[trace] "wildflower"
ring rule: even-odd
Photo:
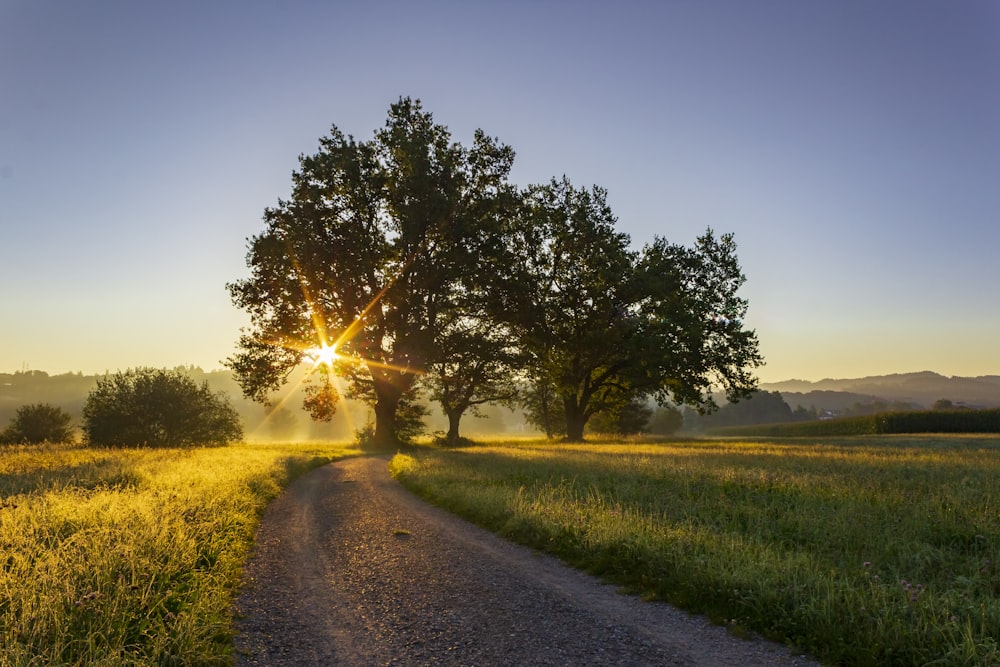
[[[872,564],[871,562],[867,561],[866,560],[863,564],[863,567],[866,569],[870,568]]]

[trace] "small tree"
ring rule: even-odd
[[[467,317],[458,322],[439,338],[439,355],[422,380],[423,384],[430,389],[431,398],[439,402],[449,421],[449,429],[445,440],[454,445],[461,440],[459,429],[462,416],[467,413],[481,416],[480,407],[488,403],[512,406],[517,396],[516,373],[518,358],[516,350],[506,331],[484,318],[479,319]]]
[[[674,434],[682,428],[684,421],[683,413],[676,407],[668,405],[666,406],[658,406],[654,412],[651,420],[649,423],[649,432],[655,435],[669,436]]]
[[[6,430],[0,434],[0,442],[15,444],[24,443],[35,444],[45,442],[58,443],[71,441],[74,432],[70,427],[71,416],[59,407],[48,404],[40,403],[27,405],[18,408],[15,415],[11,420]]]
[[[201,385],[179,370],[140,368],[105,376],[97,380],[97,385],[89,394],[83,409],[83,432],[88,443],[97,446],[130,446],[179,447],[201,445],[221,445],[242,438],[242,428],[239,417],[223,392],[212,394],[206,382]]]
[[[643,400],[633,400],[626,403],[595,413],[587,425],[588,430],[593,433],[624,436],[635,435],[648,431],[653,409]]]

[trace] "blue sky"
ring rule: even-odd
[[[384,123],[387,107],[401,95],[416,97],[465,144],[479,127],[517,150],[513,181],[525,185],[565,174],[578,186],[603,185],[621,226],[638,246],[657,235],[688,244],[707,227],[734,233],[748,281],[743,292],[768,365],[758,372],[764,382],[930,370],[950,375],[1000,374],[1000,261],[1000,4],[991,0],[647,2],[173,2],[0,0],[0,372],[29,369],[94,373],[142,365],[217,368],[231,352],[245,317],[230,304],[224,284],[245,275],[245,239],[261,230],[263,209],[288,194],[298,154],[313,152],[332,124],[363,139]]]

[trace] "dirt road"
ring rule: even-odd
[[[237,601],[237,665],[815,665],[778,645],[732,637],[725,630],[663,604],[641,602],[545,556],[507,542],[417,499],[388,476],[386,458],[350,459],[320,468],[299,479],[267,509],[259,530],[257,550],[246,571],[244,589]]]

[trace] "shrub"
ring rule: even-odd
[[[11,420],[6,430],[0,433],[0,442],[16,444],[26,443],[35,444],[44,442],[59,443],[70,441],[73,437],[73,431],[70,427],[71,416],[61,408],[48,404],[40,403],[27,405],[18,408],[15,415]]]
[[[192,379],[179,370],[140,368],[105,376],[97,380],[97,385],[88,396],[83,409],[83,431],[89,444],[99,446],[132,446],[177,447],[200,445],[222,445],[242,438],[242,427],[238,416],[224,393],[212,394],[206,382],[200,386]]]
[[[634,435],[647,431],[650,420],[653,415],[653,410],[641,400],[634,400],[594,414],[588,422],[587,427],[588,432],[595,433],[619,435],[623,436]]]

